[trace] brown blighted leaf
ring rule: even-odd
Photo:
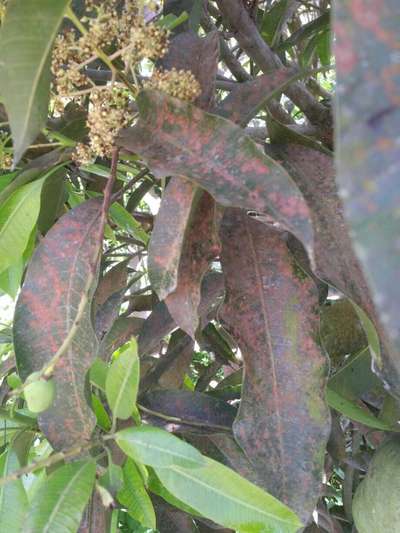
[[[174,68],[177,70],[190,70],[200,84],[201,90],[200,96],[196,99],[195,104],[204,109],[208,109],[213,103],[215,82],[219,55],[219,37],[218,32],[211,32],[204,38],[200,38],[193,31],[188,31],[179,34],[174,37],[170,43],[167,54],[163,57],[160,63],[163,69],[168,70]]]
[[[135,317],[120,317],[116,319],[111,328],[102,340],[99,346],[98,355],[102,360],[109,360],[113,352],[118,348],[130,340],[134,336],[138,335],[145,321],[141,318]]]
[[[384,0],[374,1],[360,0],[356,2],[337,2],[335,23],[336,51],[338,70],[337,143],[338,147],[337,166],[337,180],[352,234],[355,250],[364,270],[382,324],[393,345],[389,356],[384,362],[384,376],[400,397],[400,324],[398,319],[400,308],[400,245],[399,236],[400,226],[399,211],[400,199],[399,176],[399,134],[400,112],[399,79],[399,30],[400,3],[396,0]]]
[[[229,429],[231,427],[237,412],[236,408],[223,401],[201,393],[184,390],[153,390],[141,398],[141,403],[146,407],[156,412],[179,419],[184,423],[185,422],[207,427],[217,427]]]
[[[192,105],[155,91],[142,91],[137,99],[141,119],[133,128],[122,130],[118,139],[118,144],[129,151],[137,153],[146,160],[153,172],[163,175],[171,174],[185,176],[204,188],[222,205],[241,207],[270,215],[274,220],[299,238],[309,252],[312,251],[313,235],[309,210],[299,190],[282,166],[264,154],[251,139],[244,134],[242,129],[227,120],[205,112]]]
[[[192,211],[194,211],[189,221],[186,236],[183,244],[178,272],[178,284],[174,291],[166,297],[165,302],[172,317],[178,326],[194,338],[199,324],[199,307],[201,296],[201,284],[204,274],[209,268],[209,263],[219,250],[219,246],[216,227],[218,216],[216,203],[207,192],[198,189],[199,200],[194,202]]]
[[[157,530],[161,533],[198,533],[198,530],[194,522],[192,517],[188,514],[168,504],[163,499],[153,495],[152,498],[157,520]]]
[[[347,225],[343,213],[343,207],[337,191],[333,161],[330,156],[298,144],[271,145],[271,150],[275,157],[279,158],[299,187],[311,209],[314,232],[316,275],[323,279],[328,281],[359,305],[368,315],[372,319],[379,334],[382,345],[381,350],[381,355],[384,367],[381,371],[385,380],[400,394],[400,363],[396,352],[388,345],[385,333],[382,328],[371,298],[371,294],[358,260],[354,252]],[[374,368],[378,370],[379,360]]]
[[[97,261],[101,245],[100,225],[101,201],[94,199],[80,205],[63,216],[53,227],[39,245],[29,265],[25,281],[16,305],[14,324],[14,341],[18,370],[23,380],[33,371],[39,371],[50,362],[66,338],[74,324],[79,308],[87,297],[87,302],[75,334],[67,348],[56,364],[53,375],[56,385],[56,396],[52,406],[38,417],[40,428],[55,449],[67,448],[79,441],[90,438],[95,422],[94,416],[86,401],[84,393],[86,373],[96,355],[97,341],[91,321],[90,306],[96,280]],[[90,278],[95,282],[88,286]]]
[[[112,268],[100,278],[93,300],[93,310],[96,334],[100,340],[109,330],[118,316],[124,293],[126,289],[127,279],[127,262],[123,261]]]
[[[160,341],[176,327],[176,325],[167,308],[164,302],[160,302],[145,321],[141,329],[138,340],[139,352],[141,356],[157,351]],[[201,288],[201,298],[198,310],[199,317],[206,320],[208,314],[219,298],[223,295],[224,287],[223,275],[213,272],[205,275]]]
[[[221,116],[227,118],[243,127],[253,118],[264,104],[265,100],[275,91],[292,78],[294,74],[293,70],[285,68],[275,70],[268,74],[257,77],[253,80],[239,84],[222,102],[216,109],[216,113]]]
[[[246,216],[241,210],[228,209],[224,217],[221,230],[222,246],[221,260],[224,273],[227,294],[221,317],[238,343],[244,358],[245,372],[240,409],[234,425],[235,437],[256,469],[267,490],[295,510],[306,523],[313,510],[320,492],[324,460],[324,453],[330,427],[329,412],[324,398],[326,363],[316,342],[318,331],[318,292],[314,283],[295,263],[280,232]]]

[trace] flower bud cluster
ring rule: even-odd
[[[145,87],[158,90],[185,101],[192,102],[200,95],[201,91],[200,85],[191,71],[185,70],[177,70],[173,68],[170,70],[155,70],[150,80],[145,83]]]

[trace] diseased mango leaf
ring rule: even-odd
[[[176,289],[178,282],[178,272],[185,236],[188,230],[189,221],[194,209],[194,202],[201,194],[199,189],[193,184],[187,181],[172,179],[164,191],[160,208],[155,221],[149,245],[149,255],[148,262],[149,276],[153,287],[160,299],[164,300],[167,295]]]
[[[149,253],[149,273],[155,289],[161,300],[166,299],[166,304],[177,325],[193,337],[198,325],[198,310],[202,277],[207,270],[209,261],[213,254],[213,229],[215,204],[211,197],[190,182],[172,178],[164,194],[162,204],[155,223]],[[162,67],[167,70],[172,68],[190,70],[200,85],[201,91],[194,103],[207,110],[212,104],[219,52],[219,37],[216,31],[202,39],[191,31],[180,33],[173,38],[166,55],[161,61]]]
[[[97,335],[100,340],[104,337],[111,328],[118,316],[120,308],[126,288],[128,274],[126,261],[122,261],[112,268],[100,278],[94,295],[93,306],[93,310],[95,329]]]
[[[192,203],[192,215],[189,221],[181,253],[181,259],[178,270],[178,282],[176,288],[166,296],[165,302],[172,317],[178,326],[194,339],[200,321],[199,310],[201,295],[201,285],[204,274],[209,268],[209,264],[219,250],[217,232],[216,228],[218,216],[216,203],[208,193],[197,189],[199,198]]]
[[[371,294],[358,260],[354,252],[348,228],[344,218],[342,201],[339,197],[335,181],[335,171],[332,158],[327,155],[298,144],[272,145],[272,153],[280,160],[296,182],[311,208],[312,219],[315,237],[315,251],[316,275],[332,284],[352,300],[366,312],[373,322],[379,333],[381,344],[381,361],[377,354],[375,368],[394,389],[400,394],[400,363],[396,353],[388,344],[385,333],[378,318],[371,298]]]
[[[249,122],[265,104],[268,98],[269,100],[274,92],[279,93],[279,89],[291,80],[296,75],[293,70],[285,68],[280,68],[268,74],[259,76],[250,81],[238,84],[216,109],[215,112],[221,116],[231,120],[244,128]]]
[[[299,190],[282,166],[263,154],[254,142],[244,134],[241,128],[222,118],[206,113],[192,105],[155,91],[142,91],[137,99],[141,120],[132,128],[122,130],[117,141],[120,146],[129,151],[139,154],[149,165],[152,171],[163,176],[171,174],[188,178],[207,190],[218,202],[225,206],[236,206],[267,214],[275,221],[298,237],[308,251],[312,253],[313,233],[308,208]]]
[[[23,0],[14,0],[8,4],[5,18],[0,30],[0,73],[2,80],[1,93],[8,115],[13,139],[14,155],[14,165],[18,162],[26,149],[35,138],[45,123],[47,117],[51,77],[50,64],[50,54],[54,39],[64,15],[69,0],[31,0],[27,3]]]
[[[86,401],[84,393],[86,373],[96,355],[97,341],[91,321],[90,305],[97,278],[96,273],[102,240],[100,229],[101,200],[93,199],[80,205],[60,218],[39,244],[28,268],[24,284],[17,302],[14,320],[14,340],[17,364],[20,376],[24,379],[32,372],[41,370],[50,362],[74,327],[76,331],[55,366],[53,375],[56,386],[56,395],[53,406],[39,416],[39,426],[55,449],[68,447],[79,441],[90,438],[95,422],[93,414]],[[78,325],[74,325],[79,311],[81,315]]]
[[[325,449],[330,427],[329,412],[325,402],[326,362],[316,342],[318,331],[318,292],[314,283],[298,266],[291,255],[280,232],[246,216],[242,210],[228,209],[223,219],[221,230],[222,248],[221,261],[226,283],[226,299],[220,316],[238,343],[243,355],[245,368],[242,397],[238,415],[233,427],[235,438],[257,470],[265,489],[295,510],[305,522],[309,519],[320,493]]]
[[[179,419],[184,423],[186,422],[207,427],[223,428],[230,429],[237,413],[237,409],[225,402],[202,393],[183,390],[154,390],[141,397],[141,405],[159,413]]]
[[[184,512],[169,505],[163,500],[154,496],[153,495],[154,507],[156,513],[158,529],[159,533],[174,533],[178,532],[185,533],[199,533],[199,530],[193,520],[192,516]]]
[[[89,500],[95,480],[96,466],[95,461],[87,460],[63,465],[56,469],[41,486],[35,494],[28,514],[26,518],[24,529],[27,533],[36,533],[40,531],[50,531],[56,533],[73,532],[78,530],[82,514]]]
[[[400,295],[399,214],[400,192],[398,185],[398,126],[400,119],[400,110],[398,92],[399,85],[398,42],[398,22],[400,15],[400,4],[395,0],[382,0],[379,4],[363,1],[356,3],[341,1],[336,2],[335,34],[338,76],[337,139],[338,148],[337,163],[337,180],[356,253],[365,273],[379,317],[391,344],[382,356],[384,377],[396,395],[400,397],[400,329],[398,320]],[[365,310],[376,324],[376,317],[364,306]],[[378,328],[382,339],[382,330]]]

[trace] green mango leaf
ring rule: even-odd
[[[28,500],[21,478],[0,486],[0,523],[2,531],[8,531],[14,533],[22,533],[25,522],[25,516],[28,506]],[[16,453],[11,448],[0,455],[0,477],[5,477],[20,467]]]
[[[184,503],[191,506],[202,515],[226,527],[231,528],[241,533],[294,533],[303,525],[293,511],[272,496],[248,481],[229,468],[209,458],[205,458],[205,464],[202,468],[189,469],[176,465],[163,469],[155,469],[157,475],[161,481],[170,492]]]
[[[7,111],[13,139],[14,151],[14,165],[20,160],[25,150],[38,134],[45,123],[47,117],[51,76],[50,67],[50,56],[52,45],[62,19],[70,0],[28,0],[14,0],[8,4],[5,18],[0,33],[0,57],[1,95]]]
[[[160,468],[168,467],[172,465],[179,465],[188,468],[196,468],[204,465],[205,459],[197,449],[164,430],[154,427],[146,426],[128,428],[117,432],[115,436],[117,444],[128,456],[135,460],[150,466]]]
[[[115,418],[128,419],[132,414],[136,401],[140,376],[140,371],[136,340],[132,339],[124,350],[113,362],[107,374],[105,388],[107,400]]]
[[[139,222],[137,222],[133,216],[120,204],[115,202],[110,208],[110,214],[113,221],[122,229],[127,232],[133,237],[143,243],[147,244],[149,240],[149,236],[147,234],[142,228]]]
[[[97,357],[94,361],[89,371],[89,377],[91,384],[105,392],[107,373],[108,373],[109,367],[103,360]]]
[[[74,533],[78,530],[82,514],[89,500],[95,481],[96,464],[92,461],[80,461],[61,466],[49,476],[46,483],[40,486],[34,497],[24,524],[24,533],[48,532],[55,533]]]
[[[41,196],[41,192],[45,179],[45,177],[28,184],[16,190],[0,208],[0,272],[2,272],[20,260],[28,244],[33,229],[35,225],[40,211]]]
[[[293,3],[293,0],[282,0],[274,4],[272,8],[265,12],[261,24],[261,34],[265,41],[273,48],[275,47],[278,41],[282,27],[285,22],[292,11],[290,8]]]
[[[103,430],[108,432],[111,428],[111,423],[110,418],[103,404],[99,398],[94,394],[91,395],[91,401],[92,409],[96,417],[97,425],[101,427]]]
[[[371,428],[386,431],[393,431],[394,429],[390,426],[377,418],[366,409],[364,409],[357,404],[355,400],[348,399],[347,397],[343,396],[334,390],[328,387],[327,392],[327,401],[330,407],[341,413],[348,418]]]
[[[142,477],[133,460],[128,458],[123,468],[124,488],[118,493],[117,497],[119,501],[127,510],[131,517],[144,526],[154,529],[156,528],[156,519],[154,509],[150,498],[145,488]]]

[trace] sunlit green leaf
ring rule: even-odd
[[[28,500],[21,478],[0,486],[0,530],[11,533],[22,533],[24,530],[24,520],[28,505]],[[4,477],[16,470],[20,468],[16,453],[11,448],[0,455],[0,477]]]
[[[0,33],[0,59],[1,95],[7,111],[13,137],[14,151],[14,163],[18,162],[26,149],[35,138],[45,123],[48,111],[49,93],[51,76],[50,67],[50,54],[54,40],[69,0],[28,0],[14,0],[8,3],[6,15]]]
[[[24,532],[29,533],[47,532],[56,533],[74,533],[78,530],[82,514],[89,500],[95,480],[96,464],[92,461],[80,461],[61,466],[50,475],[46,483],[39,488],[34,497],[28,514],[26,518]]]
[[[139,364],[139,360],[137,352],[137,343],[133,338],[128,345],[113,362],[107,374],[105,388],[107,400],[115,418],[128,419],[131,415],[135,405],[139,382],[140,375]]]
[[[189,468],[195,468],[203,465],[205,460],[197,449],[164,430],[154,427],[142,425],[144,426],[128,428],[120,431],[116,434],[116,440],[121,449],[130,457],[147,465],[160,468],[175,465],[180,465]]]

